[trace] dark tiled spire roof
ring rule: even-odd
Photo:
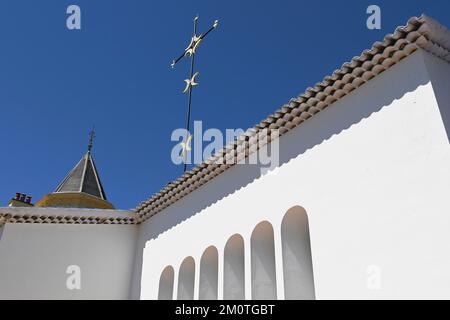
[[[95,163],[90,152],[87,152],[79,162],[65,178],[56,189],[53,193],[76,192],[82,192],[99,198],[105,200],[107,200],[105,193],[102,186],[98,172],[96,168]]]

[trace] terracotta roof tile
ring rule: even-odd
[[[136,214],[131,211],[117,210],[85,209],[39,208],[35,207],[25,208],[9,208],[0,208],[0,226],[6,223],[27,223],[50,224],[111,224],[132,225],[137,223]]]

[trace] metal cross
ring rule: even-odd
[[[195,55],[200,44],[205,37],[212,31],[218,27],[219,21],[215,20],[212,27],[208,31],[203,34],[197,35],[198,15],[194,19],[194,28],[193,35],[190,42],[188,46],[180,56],[176,59],[172,61],[171,66],[173,69],[177,63],[185,57],[189,57],[191,59],[189,79],[183,80],[186,82],[186,86],[183,92],[188,94],[188,99],[187,122],[186,127],[187,135],[185,140],[182,144],[183,146],[183,150],[182,154],[184,157],[184,173],[187,169],[187,151],[191,150],[190,146],[191,136],[189,132],[190,128],[190,119],[192,96],[192,91],[193,87],[197,86],[199,82],[196,82],[199,72],[194,73],[195,59]]]

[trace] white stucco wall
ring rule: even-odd
[[[184,258],[192,255],[196,264],[195,297],[198,297],[199,265],[202,252],[211,245],[217,246],[219,254],[219,299],[223,292],[223,250],[228,238],[237,233],[243,236],[245,243],[246,298],[251,298],[250,267],[250,237],[255,226],[265,219],[274,227],[278,299],[284,297],[282,268],[280,226],[284,214],[292,207],[298,205],[306,209],[309,219],[316,299],[421,298],[450,298],[450,205],[448,198],[450,191],[450,149],[446,127],[450,126],[449,107],[450,66],[425,52],[418,51],[387,71],[282,137],[280,143],[281,160],[283,164],[276,173],[259,177],[259,168],[255,166],[236,166],[150,219],[140,226],[132,291],[134,298],[157,299],[158,283],[162,271],[168,264],[175,268],[174,296],[177,296],[178,270]],[[373,280],[374,271],[380,271],[380,285],[378,289],[368,286],[366,282]]]
[[[130,291],[130,282],[134,257],[137,232],[137,225],[115,225],[43,224],[7,224],[0,228],[0,299],[128,299]],[[65,273],[69,265],[78,265],[81,270],[81,290],[69,290],[65,284],[70,274]],[[49,209],[52,213],[58,209]]]

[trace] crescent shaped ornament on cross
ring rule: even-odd
[[[185,161],[186,159],[186,157],[189,151],[191,151],[191,147],[192,135],[189,134],[186,140],[180,143],[180,144],[182,148],[181,156],[182,156]]]
[[[184,90],[183,89],[183,93],[187,93],[191,88],[197,86],[199,83],[196,82],[196,78],[199,74],[199,72],[197,72],[191,77],[193,78],[184,80],[186,82],[186,86]]]
[[[194,53],[195,55],[196,51],[202,40],[202,35],[199,36],[195,35],[191,38],[191,41],[189,45],[185,50],[185,55],[189,56],[190,58]]]

